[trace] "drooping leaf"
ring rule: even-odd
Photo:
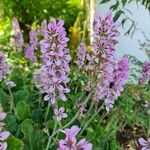
[[[111,0],[101,0],[100,4],[103,4],[109,2]]]
[[[125,12],[121,10],[119,10],[119,12],[118,10],[113,18],[113,20],[114,22],[118,20],[120,16]]]
[[[114,11],[115,9],[116,11],[119,5],[119,1],[116,1],[116,3],[110,7],[110,10]]]
[[[122,0],[122,2],[123,8],[125,6],[128,0]]]

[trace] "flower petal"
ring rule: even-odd
[[[139,138],[138,142],[143,146],[147,146],[148,144],[148,143],[145,139],[141,138]]]

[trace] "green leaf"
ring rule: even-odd
[[[14,98],[15,102],[22,101],[28,101],[29,97],[29,91],[27,90],[20,90],[14,93]]]
[[[125,6],[128,0],[122,0],[122,2],[123,8]]]
[[[7,143],[8,145],[7,150],[23,150],[23,145],[22,141],[17,138],[13,136],[12,136],[8,138]]]
[[[44,135],[43,131],[37,130],[35,130],[34,126],[34,122],[32,120],[28,119],[26,119],[21,125],[21,129],[24,135],[24,139],[23,139],[25,147],[25,149],[33,150],[42,149],[43,149],[44,146],[45,148],[45,143],[47,140],[47,136]]]
[[[26,119],[26,121],[25,119],[21,125],[21,131],[23,132],[24,136],[24,142],[27,150],[28,149],[33,149],[32,140],[32,135],[34,130],[33,121],[29,119]]]
[[[16,106],[16,110],[17,116],[19,119],[23,120],[29,117],[31,113],[31,110],[29,104],[27,104],[27,103],[23,101],[19,101]]]
[[[32,120],[37,123],[41,124],[41,121],[42,123],[44,119],[43,114],[41,110],[41,109],[36,108],[36,109],[33,110],[31,116]]]
[[[12,133],[13,131],[14,133],[17,129],[17,122],[16,117],[10,114],[7,114],[6,118],[5,119],[5,128]]]
[[[118,0],[115,4],[110,7],[110,11],[111,9],[113,11],[117,9],[119,5],[119,1]]]
[[[103,0],[99,3],[102,4],[109,2],[111,0]]]
[[[32,133],[34,130],[34,126],[32,125],[34,125],[32,120],[28,119],[27,119],[23,121],[21,125],[21,130],[23,133],[25,137],[29,137]]]
[[[8,95],[2,90],[0,90],[0,102],[2,105],[4,109],[5,110],[9,110],[9,102],[8,104],[9,100],[10,100]]]
[[[120,10],[119,11],[118,10],[113,18],[113,20],[114,22],[118,20],[122,13],[123,15],[124,11]]]

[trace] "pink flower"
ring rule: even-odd
[[[22,47],[23,47],[24,43],[23,36],[20,29],[19,21],[14,17],[12,21],[12,26],[13,26],[15,41],[14,39],[14,44],[16,47],[19,52]]]
[[[54,113],[56,117],[57,121],[61,121],[63,117],[64,118],[67,118],[68,115],[65,113],[64,112],[64,108],[62,107],[58,109],[54,109]]]
[[[2,122],[5,118],[6,117],[6,113],[2,111],[4,110],[2,109],[4,108],[0,107],[0,150],[6,150],[7,148],[7,143],[3,141],[5,141],[10,135],[10,132],[4,130],[4,128],[3,128],[5,124]]]
[[[5,140],[10,136],[10,132],[6,131],[0,131],[0,141],[4,141]]]
[[[0,112],[0,121],[3,121],[5,119],[6,115],[6,113],[1,111]]]
[[[150,79],[150,62],[144,62],[144,64],[142,72],[140,77],[139,78],[139,83],[142,85],[147,84]]]
[[[74,137],[78,134],[81,129],[79,127],[74,125],[74,127],[73,125],[70,129],[68,128],[63,130],[66,136],[68,137],[71,136],[69,137]]]
[[[80,143],[77,143],[77,139],[76,137],[80,130],[81,129],[77,126],[72,126],[69,130],[69,128],[62,130],[63,134],[64,132],[66,136],[65,139],[61,139],[59,142],[59,145],[57,150],[92,150],[92,144],[85,140],[86,139],[82,139],[78,142]]]
[[[143,146],[141,150],[150,150],[150,139],[149,137],[146,141],[144,138],[139,138],[138,142],[139,142],[141,146]]]
[[[60,140],[59,143],[59,148],[56,150],[76,150],[76,143],[77,141],[75,137],[71,137],[73,138],[67,138],[64,140]]]
[[[8,63],[7,65],[5,54],[4,56],[3,52],[0,51],[0,82],[3,78],[4,80],[4,77],[10,73]]]
[[[44,28],[42,32],[44,35],[44,39],[40,40],[40,44],[42,55],[43,63],[41,67],[39,72],[35,75],[35,79],[37,87],[44,93],[46,93],[46,95],[44,98],[45,101],[49,101],[53,104],[54,104],[57,98],[61,98],[61,100],[66,101],[67,99],[65,95],[65,94],[70,92],[70,91],[67,87],[67,83],[69,82],[69,78],[68,75],[70,70],[69,65],[71,58],[69,54],[69,50],[67,47],[67,43],[69,39],[66,36],[66,32],[64,26],[64,21],[62,20],[56,21],[58,20],[53,19],[47,26],[45,21],[44,25],[43,23]]]
[[[0,108],[0,131],[5,124],[1,121],[3,121],[5,119],[6,115],[5,111],[4,113],[1,107]]]
[[[92,150],[92,144],[91,143],[87,143],[89,142],[85,140],[87,139],[82,139],[78,142],[77,146],[77,150]]]
[[[79,44],[77,51],[77,62],[76,62],[80,70],[81,68],[82,70],[82,66],[83,67],[85,63],[86,51],[86,47],[85,42],[84,44],[83,42]]]
[[[44,20],[41,22],[40,33],[42,36],[46,35],[47,31],[47,22],[48,21]]]
[[[7,148],[7,143],[5,142],[0,142],[0,150],[6,150]]]
[[[35,50],[36,48],[37,50],[38,42],[38,38],[37,40],[38,33],[36,31],[32,30],[29,32],[29,39],[30,39],[29,43],[26,47],[25,52],[25,56],[28,60],[29,59],[34,63],[36,61]]]

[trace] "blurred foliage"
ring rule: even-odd
[[[11,21],[13,17],[16,17],[19,21],[20,26],[24,35],[25,41],[28,41],[28,35],[29,31],[33,28],[37,28],[38,25],[40,25],[41,21],[45,19],[49,22],[50,17],[54,17],[58,19],[64,19],[65,21],[65,27],[68,33],[71,26],[74,26],[74,22],[75,22],[79,12],[82,10],[80,3],[80,0],[10,0],[3,0],[1,1],[0,2],[0,23],[1,21],[0,28],[0,48],[4,50],[5,51],[10,51],[9,42],[10,42],[10,38],[13,34],[11,25]]]
[[[3,0],[1,3],[3,10],[3,17],[12,19],[14,16],[19,19],[21,26],[22,29],[27,31],[30,26],[34,24],[39,24],[42,20],[46,19],[49,20],[49,17],[54,16],[52,17],[64,19],[66,24],[67,29],[71,26],[72,26],[78,14],[78,13],[80,6],[80,1],[78,0],[35,0],[10,0],[12,1],[7,0]]]

